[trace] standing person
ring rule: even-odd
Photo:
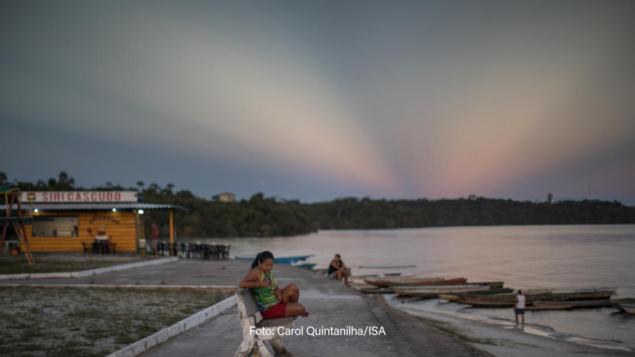
[[[340,254],[335,254],[334,258],[331,262],[329,266],[328,275],[329,278],[340,280],[344,279],[344,283],[348,286],[348,270],[346,266],[342,260]]]
[[[519,290],[517,295],[514,309],[515,313],[515,316],[516,326],[518,326],[518,315],[522,315],[522,326],[524,327],[525,320],[524,318],[526,302],[526,299],[524,295],[522,295],[522,290]]]
[[[282,289],[278,288],[278,284],[274,278],[272,272],[274,261],[273,253],[266,251],[259,253],[253,263],[250,271],[242,280],[239,285],[240,288],[250,288],[254,294],[261,316],[265,319],[272,319],[290,316],[298,316],[308,317],[309,313],[304,306],[298,303],[300,291],[297,285],[291,284]]]
[[[151,229],[152,227],[151,237],[150,235],[151,246],[154,252],[155,257],[158,257],[158,244],[159,234],[160,232],[158,227],[156,224],[152,224]]]

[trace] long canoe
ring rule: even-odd
[[[479,287],[486,287],[490,289],[501,289],[504,283],[505,282],[499,281],[495,282],[475,282],[460,284],[456,284],[451,286],[472,287],[476,286]],[[396,288],[405,290],[412,289],[410,290],[426,289],[430,288],[429,286],[411,285],[397,285],[395,286],[391,286],[391,288]],[[437,287],[445,287],[445,285],[440,285]],[[509,292],[513,292],[513,289],[509,289]]]
[[[420,278],[413,276],[397,276],[395,277],[380,277],[368,278],[364,279],[365,283],[374,285],[382,287],[386,287],[389,286],[388,282],[392,282],[394,281],[399,282],[404,281],[408,279],[416,279],[428,281],[441,281],[445,279],[441,277]],[[402,285],[397,283],[391,285]]]
[[[388,286],[409,285],[452,285],[463,284],[467,282],[466,278],[439,279],[421,278],[410,278],[408,279],[403,279],[399,280],[387,281],[386,282]]]
[[[567,294],[582,293],[603,292],[610,291],[614,292],[619,288],[615,287],[567,287],[565,288],[556,288],[552,289],[552,294]]]
[[[407,296],[425,298],[434,298],[439,297],[439,295],[444,293],[449,294],[460,292],[477,291],[480,290],[464,290],[467,288],[458,288],[454,288],[446,289],[440,288],[432,289],[412,290],[408,290],[397,292],[401,296]],[[487,289],[487,287],[483,287],[476,286],[466,289]]]
[[[550,300],[561,301],[586,300],[590,300],[609,299],[613,292],[611,291],[607,291],[603,292],[576,293],[568,294],[547,294],[527,295],[526,298],[528,302],[535,301],[546,301]],[[473,295],[459,294],[461,300],[472,300],[496,302],[514,302],[517,296],[513,294],[508,295],[504,294],[498,295],[485,295],[481,296],[477,295]]]
[[[635,304],[635,298],[622,298],[620,299],[611,299],[610,301],[612,305],[627,304]]]
[[[366,294],[390,294],[394,293],[390,289],[383,287],[379,287],[372,285],[364,285],[366,286],[362,286],[355,288],[359,291]]]
[[[414,268],[418,266],[416,265],[386,265],[380,266],[382,265],[379,265],[375,266],[359,266],[360,269],[397,269]]]
[[[501,301],[491,301],[471,300],[461,299],[460,302],[463,303],[471,305],[475,307],[489,307],[500,308],[513,307],[515,304],[515,302]]]
[[[392,276],[393,277],[401,276],[401,273],[393,273],[389,274],[385,274],[381,276],[377,274],[371,275],[360,275],[350,276],[348,280],[350,282],[348,283],[357,284],[365,284],[367,283],[363,280],[366,279],[373,278],[388,277]]]
[[[276,257],[274,258],[274,262],[276,263],[288,265],[302,261],[303,261],[315,255],[311,254],[309,255],[296,256],[280,257]],[[251,261],[255,260],[256,256],[236,256],[235,259],[240,260],[246,260]]]
[[[621,309],[629,314],[635,314],[635,304],[631,304],[623,303],[618,305]]]
[[[569,305],[573,308],[579,308],[602,307],[611,306],[611,301],[608,299],[598,299],[596,300],[585,300],[563,301],[534,301],[533,304],[535,306],[542,306],[546,307],[551,306],[564,306]]]
[[[462,293],[464,295],[488,295],[495,294],[508,293],[513,291],[513,289],[507,288],[502,288],[498,289],[492,289],[480,291],[473,291]],[[461,299],[459,294],[451,294],[445,293],[443,294],[439,294],[439,298],[444,299],[450,301],[457,301]]]
[[[568,310],[573,308],[573,304],[564,304],[562,305],[550,305],[530,306],[526,307],[525,310],[530,311],[541,311],[562,310]]]

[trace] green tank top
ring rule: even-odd
[[[276,305],[278,302],[275,292],[278,286],[273,276],[272,272],[264,273],[261,269],[261,274],[260,281],[268,280],[270,285],[266,287],[252,288],[252,290],[255,296],[258,307],[260,311],[265,311],[270,307]]]

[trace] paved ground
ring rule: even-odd
[[[489,354],[461,341],[457,337],[442,332],[403,312],[391,308],[340,283],[308,271],[278,264],[273,271],[280,285],[297,284],[301,290],[300,302],[304,304],[311,313],[310,318],[301,318],[296,321],[296,327],[304,327],[304,336],[288,336],[283,341],[293,356],[489,356]],[[123,284],[142,285],[236,285],[249,269],[249,262],[229,261],[211,262],[192,260],[181,260],[176,263],[137,269],[77,279],[38,279],[10,282],[30,284],[88,284],[119,285]],[[237,310],[233,308],[204,325],[151,350],[142,356],[232,356],[242,339]],[[308,328],[346,328],[348,325],[357,328],[372,326],[384,329],[386,335],[374,336],[307,336]]]

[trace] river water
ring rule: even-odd
[[[606,286],[618,287],[618,297],[635,297],[635,225],[598,225],[594,226],[514,226],[435,228],[387,230],[327,231],[296,237],[213,239],[199,239],[199,241],[232,244],[231,255],[254,255],[263,250],[269,250],[276,256],[315,254],[308,262],[318,263],[317,268],[326,268],[335,253],[340,253],[344,261],[353,271],[353,275],[400,272],[404,275],[455,277],[466,277],[470,281],[505,281],[505,286],[516,288]],[[527,312],[527,323],[557,332],[558,334],[610,342],[635,350],[635,318],[617,312],[612,308],[559,311]],[[409,307],[430,311],[439,310],[480,315],[492,319],[513,320],[511,309],[477,309],[454,303],[442,303],[437,299],[413,303]],[[359,266],[416,265],[414,269],[360,269]]]

